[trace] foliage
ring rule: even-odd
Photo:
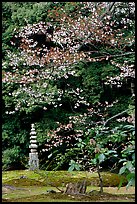
[[[36,127],[39,149],[40,167],[48,170],[69,169],[67,168],[86,170],[95,170],[95,166],[90,161],[95,162],[99,161],[101,167],[111,169],[115,163],[118,169],[122,168],[122,159],[124,153],[126,162],[130,161],[134,167],[134,160],[127,150],[134,141],[134,111],[128,111],[118,117],[108,122],[104,128],[104,122],[115,115],[125,110],[130,106],[134,106],[133,102],[135,77],[135,7],[134,2],[22,2],[2,2],[2,98],[2,113],[3,125],[2,140],[3,164],[10,168],[15,163],[14,156],[6,160],[8,154],[14,155],[18,164],[23,163],[27,165],[28,150],[29,142],[29,135],[31,123],[35,123]],[[90,145],[91,139],[95,141],[98,146]]]
[[[135,132],[135,126],[131,125],[124,125],[123,127],[121,126],[112,130],[112,135],[109,135],[107,139],[102,142],[109,142],[111,147],[111,149],[105,148],[103,146],[99,141],[100,141],[100,133],[98,139],[99,139],[97,144],[95,150],[96,154],[94,159],[92,161],[93,164],[98,166],[98,173],[100,173],[100,166],[103,161],[105,161],[105,160],[110,162],[113,158],[115,158],[113,164],[114,165],[116,166],[116,164],[122,163],[121,167],[119,171],[119,174],[125,174],[128,181],[127,188],[130,186],[135,185],[135,146],[134,142]],[[121,186],[123,181],[121,180],[119,185],[119,189]],[[96,144],[94,140],[92,142],[92,146],[94,141],[94,144]],[[110,140],[111,137],[112,139],[113,137],[114,141]],[[128,140],[125,142],[124,144],[124,140]],[[118,129],[120,129],[120,130],[118,133]],[[115,135],[115,131],[116,129],[116,133]],[[109,159],[107,158],[108,156],[109,158]],[[114,144],[113,146],[111,145]]]
[[[3,169],[7,169],[6,170],[14,166],[16,166],[16,168],[19,168],[15,165],[18,165],[20,160],[20,150],[19,146],[14,146],[13,148],[7,149],[3,152],[2,162],[3,164]]]
[[[74,160],[70,160],[70,164],[69,162],[70,167],[69,167],[68,171],[79,170],[80,170],[80,165],[75,162]]]
[[[119,173],[119,174],[123,174],[127,176],[126,177],[128,181],[127,188],[129,188],[129,186],[135,186],[135,143],[136,142],[132,141],[128,143],[122,151],[121,154],[122,152],[122,159],[118,161],[120,162],[118,163],[123,163],[123,166],[120,168]],[[121,186],[123,181],[121,181],[120,185],[119,183],[119,189]]]

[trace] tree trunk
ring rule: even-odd
[[[97,172],[99,176],[100,184],[100,193],[103,193],[103,181],[100,173],[99,164],[97,164]]]
[[[74,183],[68,183],[66,186],[66,188],[65,193],[68,194],[85,194],[86,193],[86,189],[87,185],[86,184],[86,180],[83,180],[85,181]]]

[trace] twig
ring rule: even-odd
[[[129,108],[131,109],[127,109],[123,111],[122,112],[117,114],[113,116],[107,120],[106,121],[105,123],[104,121],[104,125],[105,127],[107,123],[111,120],[125,113],[129,110],[133,110],[135,108]]]
[[[57,188],[60,192],[64,193],[64,190],[63,190],[56,186],[51,183],[49,183],[51,186]]]
[[[120,57],[128,55],[135,54],[135,52],[126,52],[128,53],[124,53],[113,55],[99,56],[91,58],[92,59],[106,58],[109,58],[107,59],[115,57]]]

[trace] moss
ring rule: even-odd
[[[90,186],[99,186],[99,180],[98,175],[97,173],[93,173],[78,171],[71,172],[65,171],[40,171],[36,172],[30,171],[16,171],[16,174],[13,170],[12,172],[4,172],[3,175],[3,184],[5,184],[17,186],[62,186],[62,187],[66,186],[67,183],[73,182],[73,183],[87,179],[87,185]],[[127,185],[127,181],[125,177],[120,175],[108,172],[103,172],[101,173],[103,180],[103,186],[110,187],[118,187],[119,183],[120,183],[120,179],[123,179],[123,183],[122,186],[123,186]],[[23,175],[27,177],[24,178],[19,178]]]
[[[89,202],[102,201],[117,201],[121,200],[123,202],[125,201],[134,202],[134,190],[126,191],[126,187],[122,187],[119,192],[117,187],[104,187],[104,193],[99,193],[100,188],[99,187],[99,183],[98,174],[96,173],[77,171],[70,172],[66,171],[46,171],[48,172],[42,171],[37,172],[29,171],[8,171],[3,173],[2,180],[3,178],[3,184],[11,185],[15,190],[6,189],[9,191],[3,191],[3,198],[2,202],[81,202],[85,201]],[[73,183],[84,180],[86,179],[88,183],[87,191],[86,192],[87,196],[77,195],[68,195],[61,193],[58,189],[52,186],[58,186],[61,190],[65,189],[66,183],[73,182]],[[105,172],[101,172],[102,177],[104,186],[117,186],[119,180],[119,175],[113,173]],[[57,193],[50,193],[49,189],[50,190],[55,190]],[[24,175],[24,178],[21,176]]]
[[[115,195],[107,193],[102,193],[102,194],[97,191],[94,191],[93,193],[85,195],[70,195],[64,194],[57,192],[59,193],[48,193],[39,195],[35,195],[23,198],[15,198],[5,200],[4,198],[3,202],[37,202],[55,202],[53,201],[60,202],[64,202],[62,201],[68,202],[72,201],[76,202],[80,202],[87,201],[87,202],[94,201],[107,201],[116,200],[114,201],[121,199],[125,200],[125,195]],[[134,201],[134,196],[132,195],[126,195],[126,200],[133,201]]]
[[[37,180],[33,179],[26,178],[23,178],[19,179],[13,179],[6,182],[6,184],[16,186],[16,187],[19,186],[44,186],[45,185],[44,182],[41,182]]]
[[[105,173],[107,172],[103,173],[102,177],[103,179],[103,186],[106,187],[118,187],[119,184],[122,178],[123,181],[122,186],[126,186],[128,182],[127,183],[127,179],[123,176],[118,174],[110,173]]]
[[[121,180],[122,179],[123,181],[122,186],[126,186],[128,182],[126,178],[127,177],[125,177],[121,175],[107,172],[103,173],[101,173],[102,178],[103,182],[103,186],[106,187],[118,187]],[[91,185],[95,186],[99,186],[99,184],[100,182],[98,177],[95,179],[92,178]]]

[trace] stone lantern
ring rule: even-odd
[[[34,124],[31,124],[31,129],[30,136],[31,134],[30,138],[30,142],[29,149],[30,147],[29,160],[29,170],[34,170],[39,169],[39,162],[37,148],[38,147],[36,138],[37,138],[35,129]]]

